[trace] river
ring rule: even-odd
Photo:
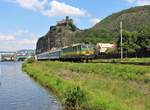
[[[22,63],[18,62],[0,62],[0,110],[61,110],[61,107],[56,97],[52,95],[52,94],[42,87],[23,72],[22,71],[21,67]]]

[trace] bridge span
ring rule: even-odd
[[[21,50],[17,51],[0,51],[0,61],[22,61],[35,55],[33,50]]]
[[[16,52],[11,52],[5,51],[1,51],[0,54],[0,61],[15,61],[16,59]]]

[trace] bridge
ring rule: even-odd
[[[0,51],[0,61],[24,61],[24,60],[29,58],[35,55],[35,54],[34,50],[20,50],[18,51]]]
[[[15,61],[16,59],[16,52],[12,51],[0,51],[0,61]]]

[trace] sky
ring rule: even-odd
[[[90,28],[103,19],[113,13],[115,13],[124,9],[137,6],[150,5],[150,0],[0,0],[0,51],[14,51],[22,49],[35,49],[38,38],[44,35],[48,32],[50,26],[55,25],[57,21],[59,21],[68,16],[73,19],[76,26],[81,29],[86,29]]]

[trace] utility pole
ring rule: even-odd
[[[121,40],[120,44],[121,48],[121,59],[123,59],[123,49],[122,38],[123,36],[122,31],[123,33],[122,28],[122,20],[120,23],[120,35],[121,39],[120,37]]]
[[[48,51],[50,51],[50,40],[48,35],[47,38],[48,36],[47,46],[48,44],[47,48],[48,46]]]

